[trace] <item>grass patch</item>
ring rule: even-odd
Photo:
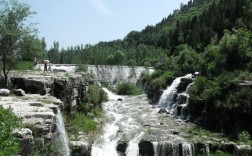
[[[97,125],[95,121],[91,118],[85,116],[84,114],[80,113],[76,113],[74,117],[68,122],[71,127],[71,131],[76,132],[88,132],[96,130]]]
[[[221,141],[228,141],[229,139],[225,137],[220,134],[216,133],[213,133],[207,130],[197,126],[193,126],[191,127],[183,128],[182,130],[185,134],[185,136],[184,137],[191,141],[196,142],[194,141],[199,142],[205,142],[210,141],[215,145],[213,146],[217,146],[219,145]]]

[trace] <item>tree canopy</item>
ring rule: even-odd
[[[39,55],[42,55],[43,50],[41,46],[40,40],[36,36],[36,29],[32,24],[27,22],[27,19],[35,13],[31,11],[29,6],[23,3],[21,3],[16,0],[1,0],[0,3],[0,55],[2,64],[2,68],[4,75],[5,83],[5,87],[7,84],[7,80],[9,71],[15,68],[16,62],[21,59],[30,61]]]

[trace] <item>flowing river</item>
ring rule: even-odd
[[[119,96],[114,94],[105,88],[104,89],[108,94],[109,98],[108,102],[104,103],[103,107],[107,120],[103,127],[102,131],[100,135],[97,139],[92,146],[91,155],[94,156],[119,156],[124,155],[128,156],[149,155],[177,155],[180,153],[185,156],[194,155],[193,147],[188,143],[180,135],[180,128],[186,126],[186,124],[180,120],[173,119],[169,114],[162,113],[158,113],[159,109],[150,105],[146,96],[147,95],[131,96]],[[181,147],[181,153],[179,150],[179,147]]]

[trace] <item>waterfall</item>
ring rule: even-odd
[[[58,138],[57,142],[56,142],[59,155],[65,156],[69,156],[70,155],[70,151],[68,143],[68,137],[66,132],[64,123],[62,115],[60,109],[58,108],[56,116],[56,120],[58,133]]]
[[[209,144],[207,143],[204,145],[206,146],[205,153],[206,156],[209,156],[210,151],[209,146]]]
[[[130,110],[135,108],[131,105],[134,105],[133,101],[123,102],[126,101],[124,97],[116,95],[111,92],[105,88],[103,88],[105,92],[107,92],[109,98],[109,102],[103,103],[103,109],[105,113],[106,120],[106,124],[103,126],[102,131],[99,137],[94,142],[92,146],[91,153],[92,156],[117,156],[119,155],[117,151],[117,145],[119,140],[125,140],[128,144],[125,150],[125,154],[128,156],[137,156],[139,153],[139,149],[138,144],[144,134],[139,123],[135,120],[134,116],[135,114]],[[118,99],[123,99],[122,101],[118,101]],[[137,99],[133,99],[134,101]],[[136,113],[139,114],[139,112]]]
[[[164,142],[156,143],[156,142],[153,144],[155,149],[155,155],[153,156],[194,156],[196,155],[195,152],[194,144],[186,143],[188,142],[178,143],[168,142]]]
[[[173,112],[173,107],[174,109],[173,104],[175,103],[174,100],[174,96],[177,91],[177,88],[181,81],[181,78],[192,78],[192,74],[188,74],[188,75],[181,77],[176,78],[172,83],[171,85],[167,87],[167,88],[163,93],[161,96],[159,101],[158,104],[159,107],[164,108],[171,112],[172,114]]]
[[[178,135],[171,134],[171,130],[177,129],[175,128],[180,125],[171,118],[169,117],[164,117],[163,114],[158,113],[159,109],[158,108],[154,108],[149,104],[148,99],[146,95],[132,96],[120,96],[116,95],[109,91],[105,88],[102,89],[107,93],[109,97],[109,101],[103,104],[104,117],[106,118],[106,122],[103,126],[100,134],[97,138],[92,145],[91,152],[91,156],[122,156],[120,155],[130,156],[147,155],[151,153],[155,156],[176,156],[180,155],[187,156],[195,156],[195,149],[193,144],[187,143],[185,139]],[[162,122],[159,120],[162,119]]]
[[[131,156],[137,156],[139,153],[139,149],[138,144],[144,133],[142,131],[138,136],[134,137],[135,138],[130,141],[126,151],[126,155]]]
[[[184,142],[186,143],[182,143],[182,150],[183,156],[195,156],[195,149],[193,144],[188,143]]]
[[[104,104],[104,109],[108,111],[105,112],[108,119],[108,122],[103,126],[102,133],[98,139],[96,140],[92,146],[91,153],[92,156],[118,156],[118,154],[116,149],[118,140],[119,140],[119,135],[118,137],[117,133],[119,129],[118,122],[121,120],[122,116],[114,112],[113,108],[115,108],[113,105],[117,102],[116,100],[121,97],[114,94],[105,88],[102,89],[108,94],[108,96],[110,101]],[[111,109],[113,110],[108,110]]]
[[[189,97],[190,99],[189,92],[189,88],[195,83],[193,82],[189,84],[186,89],[185,92],[184,92],[179,95],[184,95],[182,96],[186,97],[186,99],[185,103],[181,103],[182,108],[181,110],[181,114],[179,115],[181,119],[185,120],[189,120],[190,117],[188,108],[189,102]],[[180,104],[179,102],[178,104]]]
[[[175,156],[179,155],[179,148],[178,144],[175,144],[171,142],[161,142],[157,144],[156,147],[155,151],[156,151],[155,155],[158,156]]]

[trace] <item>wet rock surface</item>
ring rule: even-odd
[[[155,142],[160,142],[169,140],[173,140],[174,142],[179,141],[177,142],[184,141],[184,140],[180,135],[181,131],[179,130],[183,127],[189,126],[190,125],[173,118],[172,115],[166,113],[166,111],[161,111],[159,114],[160,108],[154,108],[150,105],[146,96],[147,95],[139,95],[141,96],[129,97],[125,97],[124,99],[124,103],[126,103],[126,106],[120,103],[120,107],[124,107],[126,108],[121,108],[122,111],[126,109],[129,113],[131,118],[134,118],[131,120],[135,120],[137,126],[139,126],[139,129],[144,131],[145,132],[143,138],[148,138],[148,140]]]

